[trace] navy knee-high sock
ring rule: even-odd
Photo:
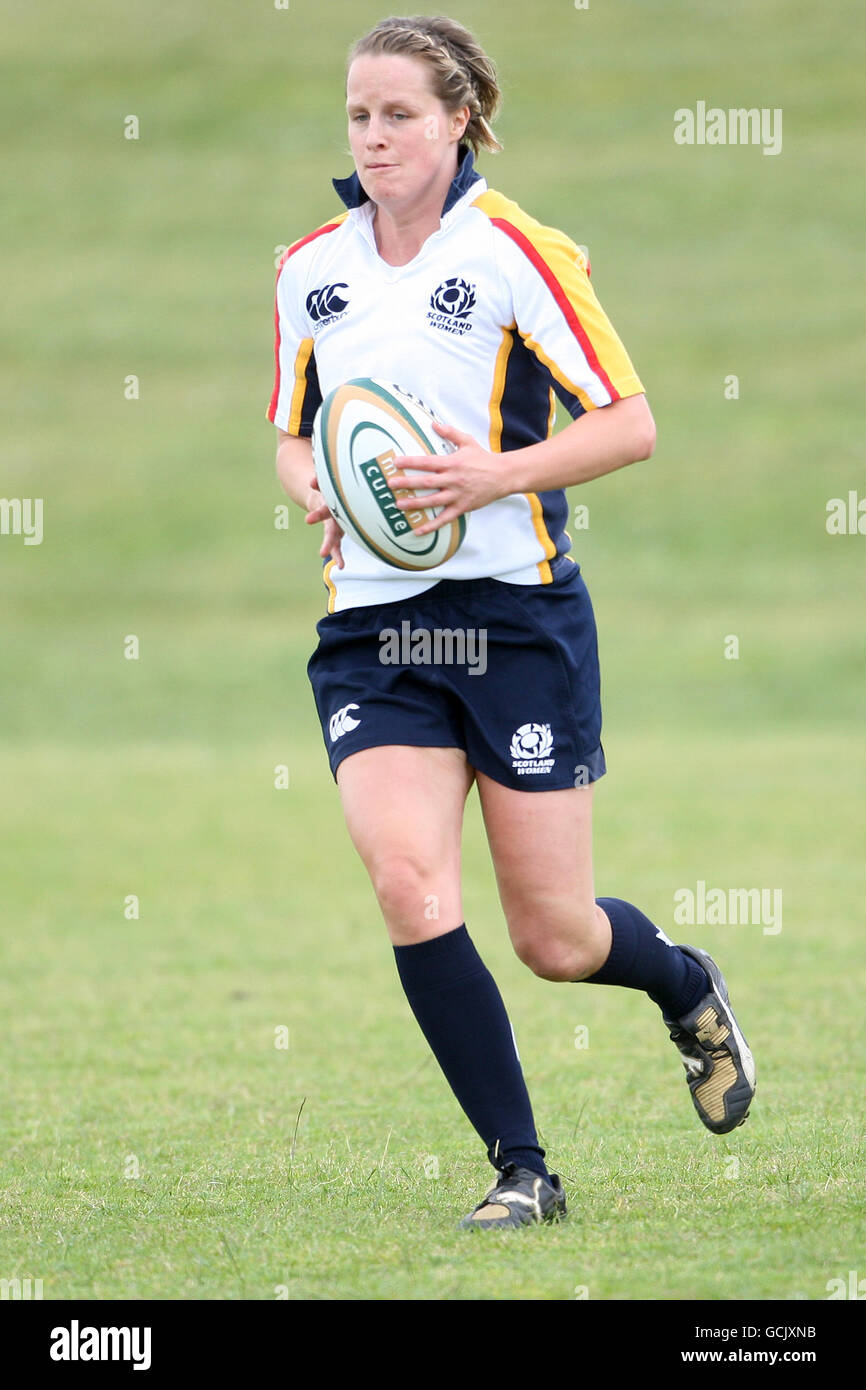
[[[510,1024],[499,990],[476,950],[464,925],[428,941],[393,948],[401,983],[417,1021],[461,1107],[487,1147],[489,1160],[498,1168],[511,1161],[547,1177],[543,1149],[539,1148],[531,1107]]]
[[[706,973],[697,961],[686,955],[637,908],[631,904],[615,898],[598,898],[597,902],[607,914],[612,927],[612,946],[607,961],[586,983],[617,985],[645,991],[662,1010],[665,1017],[675,1021],[694,1009],[711,987]]]

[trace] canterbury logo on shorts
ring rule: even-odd
[[[331,743],[335,742],[344,735],[359,726],[360,720],[354,718],[351,712],[360,709],[356,703],[350,703],[337,711],[331,718],[329,722],[329,730]]]

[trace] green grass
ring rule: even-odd
[[[466,919],[510,1006],[544,1142],[568,1189],[572,1220],[561,1228],[467,1237],[453,1223],[479,1197],[490,1170],[411,1019],[369,885],[344,830],[304,671],[323,604],[314,536],[295,513],[288,534],[274,529],[273,431],[262,418],[271,387],[274,252],[334,211],[328,176],[348,171],[339,92],[347,43],[384,11],[364,3],[120,7],[93,0],[69,14],[57,1],[7,16],[0,79],[7,200],[0,240],[7,280],[0,343],[6,413],[0,495],[45,498],[44,545],[0,536],[0,850],[5,924],[0,947],[6,1125],[0,1160],[0,1277],[42,1277],[46,1298],[271,1299],[463,1299],[660,1299],[826,1298],[826,1281],[863,1266],[861,919],[864,894],[863,537],[826,535],[825,501],[866,485],[859,442],[864,308],[856,290],[863,222],[856,123],[865,41],[855,5],[624,3],[577,12],[566,3],[470,3],[457,10],[498,58],[508,98],[500,125],[506,153],[481,165],[493,184],[589,246],[597,290],[645,380],[660,429],[655,458],[573,494],[590,507],[590,529],[573,533],[600,622],[609,775],[596,795],[597,891],[634,899],[667,930],[717,951],[759,1066],[759,1093],[746,1128],[717,1140],[695,1120],[676,1055],[650,1004],[634,992],[553,986],[532,978],[509,950],[476,805],[466,829]],[[784,152],[675,147],[673,111],[696,102],[784,107]],[[781,888],[784,926],[673,927],[674,892],[696,884]],[[122,140],[125,114],[139,114],[141,141]],[[140,400],[123,399],[127,374],[140,376]],[[727,374],[740,377],[740,399],[724,399]],[[129,633],[140,638],[140,660],[122,656]],[[276,765],[289,766],[290,788],[274,789]],[[574,1049],[575,1025],[589,1027],[589,1048]],[[724,659],[727,635],[739,637],[739,660]]]
[[[698,929],[699,938],[722,956],[761,1068],[758,1098],[746,1129],[719,1141],[699,1128],[675,1056],[650,1004],[635,993],[558,987],[533,979],[512,956],[499,919],[476,806],[467,824],[467,918],[508,999],[544,1140],[568,1184],[573,1218],[563,1230],[520,1233],[521,1258],[500,1266],[501,1239],[455,1233],[454,1221],[486,1181],[477,1145],[429,1056],[400,991],[373,899],[324,787],[319,749],[297,750],[288,791],[273,789],[268,745],[218,752],[189,744],[81,752],[38,746],[3,760],[16,800],[2,831],[12,875],[6,886],[22,927],[8,937],[2,989],[10,1121],[4,1155],[4,1267],[43,1278],[47,1297],[270,1298],[281,1284],[296,1298],[569,1298],[579,1284],[594,1298],[822,1298],[827,1280],[855,1265],[862,1240],[862,1109],[847,1059],[858,1055],[859,985],[850,965],[859,949],[858,807],[862,777],[845,739],[823,737],[809,803],[786,794],[786,769],[799,758],[799,739],[791,734],[743,741],[752,791],[712,739],[689,741],[671,782],[669,748],[637,739],[615,741],[622,768],[599,793],[598,882],[646,902],[670,931],[675,888],[706,882],[778,885],[785,895],[782,932],[768,936],[758,924]],[[808,863],[793,862],[790,847],[806,841],[817,818],[835,831]],[[139,919],[124,918],[129,893],[139,896]],[[574,1048],[575,1025],[589,1028],[589,1047]],[[710,1238],[714,1261],[691,1260]],[[287,1050],[274,1045],[277,1028],[289,1028]]]

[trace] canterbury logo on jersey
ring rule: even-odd
[[[469,317],[476,303],[475,287],[460,277],[452,277],[439,285],[431,296],[427,318],[431,325],[444,331],[461,336],[472,329]]]
[[[360,707],[355,703],[351,703],[339,709],[330,719],[329,724],[330,741],[334,742],[347,733],[359,726],[360,721],[352,716],[351,711],[357,711]]]
[[[332,322],[343,315],[348,308],[348,297],[341,295],[339,291],[348,291],[348,286],[344,281],[314,290],[307,296],[306,303],[307,311],[314,323],[323,324]]]

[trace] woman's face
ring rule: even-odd
[[[450,115],[430,87],[430,68],[422,61],[400,55],[382,54],[360,56],[350,66],[347,82],[347,105],[350,145],[360,183],[372,201],[397,211],[441,190],[443,199],[454,173],[455,147],[469,120],[468,107]]]

